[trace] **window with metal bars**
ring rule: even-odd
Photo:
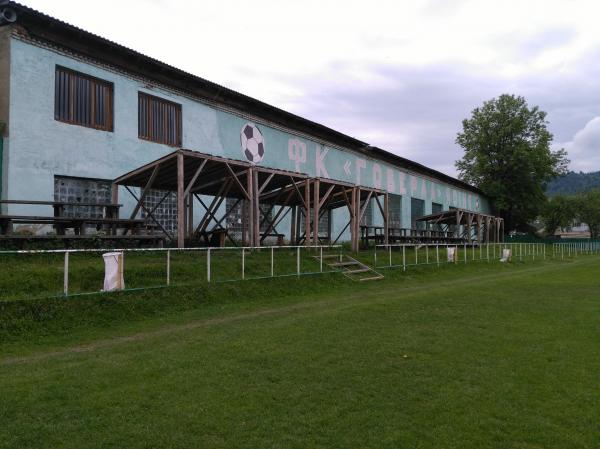
[[[413,229],[425,229],[425,224],[421,221],[417,222],[416,219],[424,216],[425,204],[424,200],[419,199],[415,198],[411,198],[411,222]]]
[[[389,194],[389,220],[391,228],[402,228],[402,196],[393,194]]]
[[[142,139],[167,145],[180,147],[182,143],[182,114],[181,105],[163,99],[139,92],[138,99],[138,137]]]
[[[62,122],[108,131],[113,131],[113,84],[57,65],[55,75],[55,119]]]

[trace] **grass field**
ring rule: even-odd
[[[102,296],[5,302],[0,305],[0,448],[193,448],[558,448],[597,448],[600,441],[600,387],[600,256],[590,256],[569,260],[503,264],[477,263],[386,271],[385,281],[362,284],[352,283],[338,274],[153,290]]]

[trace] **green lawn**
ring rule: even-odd
[[[385,281],[355,284],[338,274],[154,290],[99,296],[0,303],[0,447],[15,448],[221,448],[597,448],[600,441],[600,387],[600,256],[561,261],[463,264],[384,271]]]

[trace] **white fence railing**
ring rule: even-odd
[[[600,241],[589,241],[585,242],[576,242],[554,243],[552,245],[552,253],[554,258],[559,258],[563,259],[566,257],[588,254],[600,254]]]
[[[104,264],[102,253],[122,253],[126,289],[137,289],[202,282],[220,282],[275,277],[307,275],[339,271],[323,265],[324,255],[343,257],[341,245],[326,246],[290,246],[195,248],[150,248],[35,250],[0,251],[0,299],[9,299],[14,296],[33,297],[95,293],[101,290],[104,276]],[[61,285],[57,285],[59,277]]]
[[[502,259],[504,250],[510,250],[510,260],[541,259],[546,259],[546,245],[542,243],[501,243],[479,244],[412,244],[398,244],[376,245],[373,255],[373,264],[378,268],[402,267],[404,271],[409,267],[420,265],[438,265],[452,263],[465,263],[477,261],[493,261]]]
[[[290,276],[298,276],[341,271],[322,262],[333,256],[341,261],[343,257],[342,245],[327,246],[289,246],[204,248],[152,248],[37,250],[0,251],[0,300],[97,293],[102,289],[105,269],[102,254],[108,252],[118,252],[123,254],[125,284],[128,290],[180,285]],[[600,254],[600,241],[555,243],[551,244],[532,243],[448,244],[399,244],[377,245],[372,253],[362,252],[355,256],[364,263],[372,264],[376,268],[400,267],[404,270],[413,266],[467,263],[478,261],[498,261],[507,256],[504,250],[511,250],[507,260],[519,261],[569,258],[589,254]]]

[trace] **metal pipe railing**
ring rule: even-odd
[[[296,245],[294,246],[239,247],[209,248],[205,247],[183,248],[116,248],[82,249],[32,250],[10,250],[0,251],[0,257],[14,255],[24,256],[29,255],[35,256],[46,255],[63,255],[63,281],[62,296],[72,296],[70,275],[75,266],[76,261],[71,257],[76,254],[100,254],[108,252],[121,252],[124,258],[126,253],[151,253],[155,254],[165,253],[166,257],[164,286],[170,286],[172,281],[173,254],[193,253],[205,254],[206,270],[206,282],[210,283],[215,281],[215,272],[214,257],[216,253],[222,253],[241,252],[241,269],[238,274],[240,280],[286,276],[292,273],[276,275],[275,251],[295,251],[295,268],[293,274],[298,277],[307,274],[316,274],[336,271],[340,270],[324,270],[323,261],[323,251],[334,252],[336,258],[342,259],[343,255],[342,245],[322,245],[302,246]],[[269,250],[270,255],[259,262],[264,263],[268,276],[248,276],[247,269],[247,255],[252,254],[262,253]],[[302,271],[302,249],[318,255],[318,261],[313,261],[314,271]],[[104,276],[103,271],[98,273],[98,279]],[[32,267],[32,274],[35,274],[35,267]],[[237,279],[234,277],[226,281]],[[6,269],[10,270],[10,264]]]

